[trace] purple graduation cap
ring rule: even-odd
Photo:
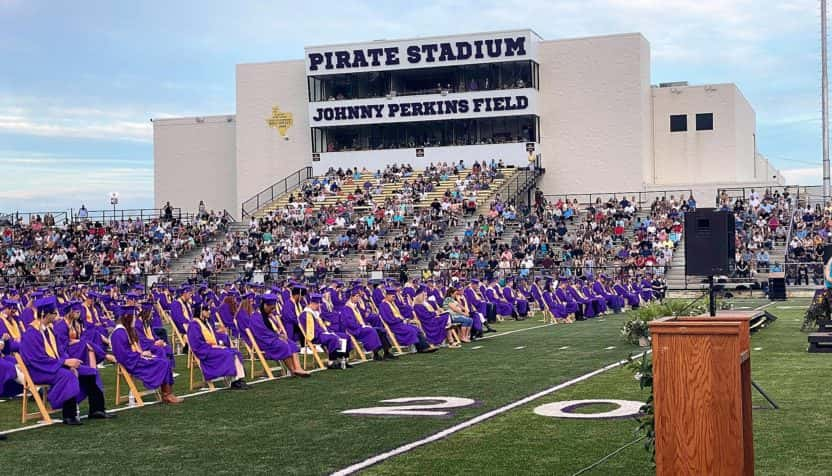
[[[311,294],[310,295],[310,303],[321,303],[322,301],[322,295],[318,293],[313,293]]]

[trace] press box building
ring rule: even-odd
[[[703,203],[711,201],[718,187],[781,185],[784,179],[756,149],[755,111],[733,83],[691,86],[683,82],[651,86],[649,42],[639,33],[546,41],[530,29],[438,37],[306,47],[304,59],[236,65],[236,114],[154,120],[155,201],[160,205],[167,201],[190,210],[203,199],[209,208],[226,210],[239,219],[241,203],[293,172],[311,165],[317,175],[332,167],[365,167],[373,171],[392,163],[409,163],[418,169],[432,162],[487,161],[502,159],[507,164],[527,165],[530,150],[546,170],[538,186],[547,194],[693,189]]]

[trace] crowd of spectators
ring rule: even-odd
[[[787,238],[792,204],[788,192],[782,194],[778,191],[767,191],[762,195],[752,188],[748,198],[731,198],[724,191],[719,199],[720,211],[733,212],[735,224],[736,268],[736,278],[755,278],[760,273],[767,273],[771,271],[782,271],[783,263],[775,261],[771,255],[776,245],[784,245]]]
[[[795,213],[791,239],[788,245],[788,264],[786,268],[786,279],[789,284],[816,285],[823,285],[823,248],[832,242],[832,208],[819,205],[798,208]]]
[[[203,211],[191,219],[175,218],[162,209],[155,219],[132,218],[104,221],[90,220],[85,212],[66,223],[56,225],[52,216],[33,216],[27,224],[20,221],[0,228],[0,274],[5,285],[23,283],[82,282],[95,281],[109,283],[137,282],[141,276],[166,272],[171,261],[187,251],[203,244],[227,228],[228,219],[225,213]]]

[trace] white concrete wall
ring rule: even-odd
[[[236,73],[237,77],[237,173],[236,190],[238,211],[241,203],[262,190],[305,166],[311,165],[311,144],[309,124],[307,113],[308,94],[304,60],[237,65]],[[274,106],[293,114],[293,126],[288,129],[286,138],[280,136],[277,129],[269,127],[267,122]]]
[[[154,203],[159,208],[168,200],[174,206],[189,211],[196,211],[200,200],[204,201],[209,210],[226,210],[239,219],[239,206],[236,195],[236,171],[235,124],[233,115],[196,118],[159,119],[153,121],[154,145]]]
[[[337,168],[365,167],[372,172],[383,168],[388,164],[411,164],[416,170],[423,170],[429,163],[443,163],[456,164],[462,159],[466,167],[471,167],[475,161],[490,163],[491,159],[498,161],[502,159],[505,165],[528,166],[528,155],[525,143],[512,143],[510,144],[499,144],[460,146],[432,147],[424,148],[424,157],[416,157],[415,149],[402,149],[321,153],[321,160],[313,163],[313,172],[317,175],[326,172],[330,167]]]
[[[653,88],[654,130],[654,153],[656,164],[655,184],[668,185],[687,183],[766,182],[768,174],[764,167],[756,167],[754,136],[756,127],[755,112],[733,83],[700,86]],[[670,115],[686,114],[688,118],[688,130],[684,132],[670,132]],[[713,131],[697,131],[695,117],[697,113],[713,113]]]
[[[547,171],[542,180],[544,193],[578,193],[590,191],[620,191],[641,190],[652,158],[649,138],[651,117],[648,92],[650,87],[649,46],[645,38],[637,33],[569,40],[543,41],[537,46],[540,69],[541,148],[543,165]]]

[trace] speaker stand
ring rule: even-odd
[[[709,313],[711,317],[716,317],[716,296],[714,283],[715,283],[714,277],[712,274],[709,278],[709,291],[708,289],[709,297]]]

